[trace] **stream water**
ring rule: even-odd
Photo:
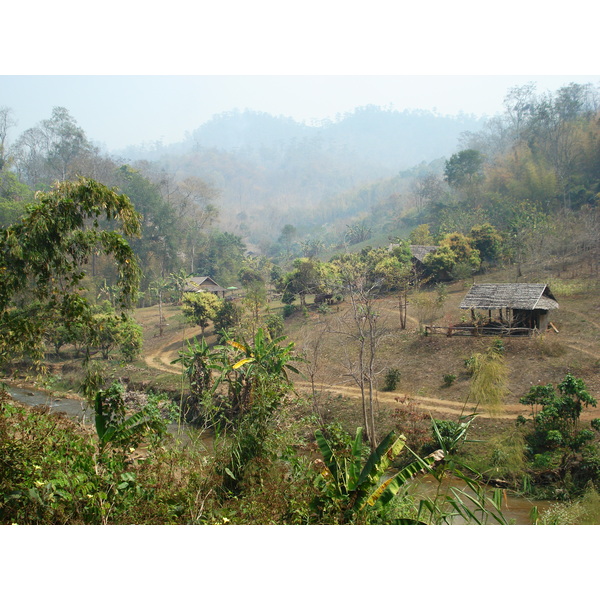
[[[7,390],[14,399],[24,404],[31,406],[38,406],[40,405],[49,407],[52,412],[64,412],[70,417],[75,418],[85,423],[93,423],[93,411],[86,402],[68,398],[61,398],[41,390],[37,390],[8,386]]]
[[[531,511],[536,506],[540,515],[553,504],[548,501],[532,501],[507,491],[503,495],[502,512],[508,524],[525,525],[531,525]],[[433,498],[438,491],[438,483],[431,475],[419,476],[417,481],[412,487],[411,492],[418,498],[428,497]],[[444,489],[439,490],[441,494],[446,494],[450,486],[470,495],[474,494],[463,481],[454,477],[445,477],[443,485]],[[487,496],[491,496],[495,488],[483,485],[482,487],[487,491]],[[488,526],[498,524],[496,520],[491,517],[487,521]],[[458,516],[452,523],[456,524],[465,524]],[[472,504],[467,499],[466,504],[472,508]]]
[[[94,426],[94,412],[87,402],[81,400],[70,398],[62,398],[52,393],[42,391],[44,390],[20,388],[8,385],[7,390],[14,399],[22,403],[33,407],[41,405],[49,407],[52,412],[62,412],[85,425],[90,425]],[[197,441],[199,438],[205,446],[210,444],[210,440],[205,439],[207,436],[198,430],[185,424],[171,423],[168,428],[168,432],[184,443],[188,443],[192,440]]]
[[[62,412],[84,424],[93,424],[94,416],[93,411],[87,403],[76,399],[64,398],[39,390],[27,389],[9,386],[7,390],[15,400],[30,406],[42,405],[47,406],[54,412]],[[540,514],[551,505],[549,501],[530,501],[522,497],[507,493],[504,497],[502,509],[507,522],[519,525],[531,525],[530,515],[532,508],[536,505]],[[189,426],[179,426],[175,422],[169,426],[169,432],[184,443],[199,442],[208,448],[212,445],[210,435],[204,434]],[[430,496],[436,493],[437,483],[431,476],[421,476],[413,489],[416,496]],[[448,478],[447,485],[464,488],[465,484],[457,479]],[[494,520],[490,519],[488,524],[496,524]],[[490,495],[493,488],[489,488]],[[461,523],[457,519],[456,524]]]

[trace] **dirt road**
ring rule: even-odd
[[[422,394],[418,390],[427,386],[413,385],[412,389],[399,389],[393,392],[376,391],[376,401],[382,405],[392,405],[402,399],[409,397],[424,410],[430,412],[437,417],[452,417],[469,413],[472,407],[464,405],[464,399],[468,393],[466,389],[458,393],[449,393],[447,398],[442,396],[443,389],[437,394]],[[179,350],[186,347],[188,341],[201,334],[200,328],[187,325],[183,328],[179,326],[166,332],[160,338],[156,335],[147,340],[145,361],[148,367],[170,374],[181,374],[181,366],[171,362],[178,357]],[[323,370],[328,374],[315,386],[319,392],[330,397],[340,396],[359,403],[361,399],[359,387],[349,384],[344,378],[334,378],[327,368]],[[565,328],[555,340],[571,351],[573,356],[588,357],[600,361],[598,346],[589,338],[585,340],[576,331],[571,335],[566,335],[570,328]],[[515,387],[516,395],[505,406],[502,414],[488,414],[479,406],[480,418],[495,419],[509,421],[514,419],[520,414],[527,414],[527,408],[518,403],[518,395],[521,389],[526,390],[526,385],[522,382]],[[445,349],[446,355],[442,354],[445,348],[436,342],[423,340],[423,343],[433,344],[429,351],[438,358],[438,362],[448,361],[448,352],[460,354],[460,340]],[[523,366],[521,375],[528,378],[527,372],[534,349],[524,346],[518,365]],[[312,388],[306,379],[297,378],[295,385],[299,392],[309,394]],[[600,406],[586,410],[588,418],[600,417]],[[429,377],[437,377],[439,369],[436,365],[430,365]],[[212,327],[206,332],[209,343],[214,341]],[[394,313],[393,307],[380,306],[382,309]],[[597,323],[589,322],[593,328]],[[581,318],[584,313],[577,313]],[[178,310],[173,308],[173,314]],[[515,376],[520,373],[512,372]]]
[[[186,347],[187,341],[190,341],[202,332],[199,327],[191,327],[185,330],[180,330],[166,334],[155,341],[151,350],[145,357],[146,364],[151,368],[161,371],[174,374],[181,374],[181,366],[171,362],[178,357],[179,350]],[[417,403],[423,409],[439,416],[456,416],[469,413],[470,406],[464,407],[462,402],[438,398],[410,394],[410,398]],[[327,384],[319,381],[315,386],[320,393],[343,397],[358,401],[362,398],[359,387],[340,384]],[[377,391],[377,402],[388,404],[395,404],[400,399],[409,397],[405,392],[400,390],[392,392]],[[490,415],[483,412],[480,417],[512,420],[524,411],[518,406],[507,406],[505,412],[501,414]],[[311,393],[311,384],[303,380],[295,380],[295,386],[298,392]]]

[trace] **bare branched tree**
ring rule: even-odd
[[[8,153],[7,140],[9,129],[17,124],[13,116],[13,112],[11,108],[3,106],[0,109],[0,172],[8,161]]]
[[[385,320],[377,310],[377,299],[381,286],[381,282],[370,279],[365,269],[356,264],[348,264],[343,273],[344,289],[350,305],[349,309],[338,317],[338,333],[343,335],[352,343],[343,345],[346,357],[347,376],[351,378],[359,388],[361,393],[364,430],[371,448],[374,450],[377,446],[377,438],[375,424],[376,400],[377,352],[382,342],[389,332],[385,325]]]
[[[304,370],[310,382],[311,388],[311,394],[314,413],[320,417],[321,413],[318,401],[319,395],[317,388],[317,380],[322,380],[322,362],[325,357],[325,342],[327,333],[331,330],[330,318],[325,315],[320,322],[318,327],[310,328],[298,345],[298,346],[307,362],[304,365]]]

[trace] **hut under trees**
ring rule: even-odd
[[[211,277],[205,276],[203,277],[190,277],[184,291],[187,292],[210,292],[218,296],[224,298],[228,290],[218,285]]]
[[[423,262],[426,255],[432,252],[434,252],[440,247],[431,245],[410,245],[409,247],[415,263],[421,267],[423,267]]]
[[[426,269],[423,262],[426,255],[437,250],[440,246],[430,245],[410,245],[409,247],[411,254],[411,258],[414,268],[422,271]],[[396,247],[400,244],[393,243],[388,246],[388,250],[391,252]]]

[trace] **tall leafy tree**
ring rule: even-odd
[[[183,297],[183,313],[193,322],[200,326],[202,331],[202,336],[204,336],[205,330],[208,326],[214,320],[221,305],[222,301],[213,294],[209,292],[200,292],[196,293],[186,293]]]
[[[48,185],[57,178],[62,181],[76,177],[75,168],[78,159],[97,151],[87,138],[84,131],[65,107],[55,107],[50,118],[42,121],[36,126],[27,130],[20,136],[15,145],[15,155],[19,172],[23,175],[27,182],[34,187],[39,187],[44,184]]]
[[[26,353],[39,360],[43,352],[43,336],[51,319],[61,319],[70,327],[91,321],[90,303],[82,294],[82,286],[86,273],[86,265],[91,255],[99,251],[111,255],[117,268],[118,304],[121,309],[131,307],[135,301],[140,278],[140,270],[136,256],[123,235],[135,236],[140,234],[140,219],[128,197],[95,181],[82,178],[75,182],[67,181],[57,183],[50,192],[39,192],[36,196],[37,204],[28,207],[26,214],[19,222],[0,230],[0,363]],[[100,228],[101,217],[118,223],[120,230],[110,231]]]
[[[160,277],[164,278],[177,269],[179,262],[177,255],[180,235],[175,210],[172,205],[164,199],[158,187],[154,184],[138,170],[124,164],[117,170],[117,181],[119,189],[129,197],[142,218],[142,228],[140,238],[134,241],[132,245],[144,265],[145,276],[144,289],[154,279]]]
[[[51,118],[43,121],[41,127],[47,139],[47,154],[46,159],[51,172],[54,176],[64,180],[74,175],[69,170],[76,158],[92,150],[92,144],[88,141],[84,131],[70,114],[65,107],[54,107]]]
[[[240,267],[243,263],[246,247],[241,238],[229,232],[212,231],[209,235],[202,239],[202,245],[196,259],[195,273],[202,276],[210,275],[224,286],[232,285],[236,282]]]
[[[176,185],[174,192],[168,196],[168,200],[172,203],[176,210],[180,227],[185,235],[185,249],[189,263],[190,273],[195,272],[197,248],[201,245],[201,239],[206,236],[210,227],[219,216],[219,210],[217,206],[217,201],[220,195],[220,191],[202,179],[195,177],[188,177]]]
[[[484,157],[479,151],[471,149],[467,149],[454,154],[446,163],[444,175],[449,185],[457,187],[461,187],[477,182],[482,176],[482,169],[484,161]]]
[[[217,310],[214,320],[215,331],[222,335],[232,332],[237,327],[240,325],[243,313],[243,309],[230,300],[224,300]]]
[[[502,238],[494,227],[489,223],[484,223],[483,225],[479,225],[472,228],[469,236],[471,240],[471,246],[478,251],[481,259],[490,262],[495,262],[500,256],[502,248]]]
[[[381,278],[383,288],[398,293],[398,304],[401,328],[405,330],[407,322],[408,293],[411,287],[415,284],[416,276],[411,260],[411,255],[408,243],[402,240],[399,245],[393,249],[392,253],[378,262],[373,269],[374,276]]]
[[[306,296],[311,294],[331,292],[339,287],[339,272],[337,266],[332,263],[324,263],[316,259],[304,258],[300,258],[293,261],[293,270],[285,274],[277,285],[278,290],[289,295],[299,295],[303,307],[306,303]]]

